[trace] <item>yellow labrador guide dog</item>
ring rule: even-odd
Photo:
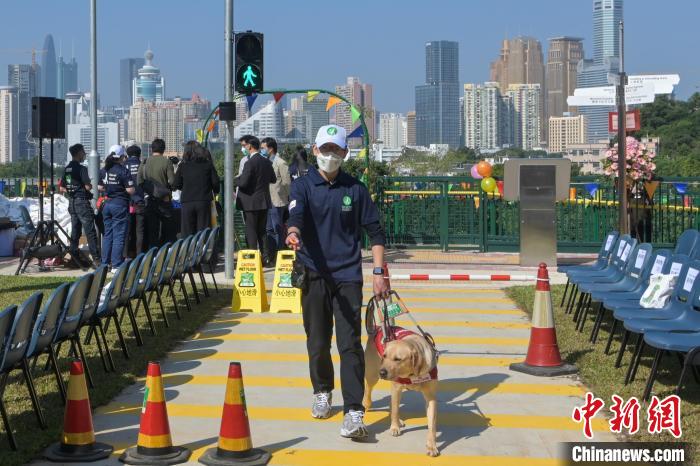
[[[423,331],[410,314],[398,295],[395,291],[390,291],[391,295],[396,298],[388,302],[373,297],[367,305],[366,324],[368,339],[365,351],[365,374],[366,388],[363,403],[366,410],[370,410],[372,390],[380,378],[391,381],[391,422],[390,431],[393,436],[400,436],[403,425],[399,415],[399,410],[402,392],[406,390],[420,391],[425,398],[427,409],[428,432],[426,446],[428,456],[439,456],[436,441],[437,407],[436,393],[438,384],[437,373],[437,351],[432,337]],[[416,333],[406,329],[392,325],[395,316],[407,313],[421,333]],[[378,315],[375,321],[375,310]]]

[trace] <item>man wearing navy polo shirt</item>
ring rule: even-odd
[[[373,291],[376,296],[386,296],[387,288],[383,275],[385,235],[379,220],[379,214],[366,187],[355,178],[339,169],[348,152],[345,129],[335,125],[327,125],[319,129],[313,149],[319,168],[309,168],[308,174],[293,181],[290,196],[287,245],[297,252],[297,258],[305,265],[308,276],[308,284],[302,295],[303,320],[307,338],[310,374],[314,392],[311,416],[321,419],[329,418],[331,411],[331,393],[334,387],[334,370],[330,352],[334,320],[341,368],[341,386],[344,403],[344,417],[340,436],[351,438],[366,438],[368,433],[363,421],[364,371],[364,354],[361,341],[362,271],[361,248],[362,229],[366,231],[371,243],[374,267]]]

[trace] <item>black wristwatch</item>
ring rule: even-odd
[[[384,275],[384,271],[383,267],[374,267],[373,270],[373,275]]]

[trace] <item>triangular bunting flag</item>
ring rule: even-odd
[[[328,111],[336,105],[341,102],[341,99],[337,97],[333,96],[330,96],[327,103],[326,110],[327,111]]]
[[[212,132],[215,127],[216,122],[217,121],[212,119],[209,124],[208,128],[207,129],[208,132]]]
[[[217,107],[214,112],[214,114],[218,116],[220,112],[220,108]]]
[[[351,106],[352,122],[353,124],[360,118],[361,114],[359,110],[354,106]]]
[[[319,95],[320,91],[308,91],[307,94],[307,102],[309,102],[313,101],[316,96]]]
[[[659,183],[659,181],[648,181],[644,183],[645,189],[649,199],[652,199],[655,192],[658,187]]]
[[[202,143],[204,139],[203,131],[201,128],[196,130],[196,138],[197,142]]]
[[[358,126],[352,133],[347,136],[347,138],[362,137],[364,136],[364,131],[362,126]]]
[[[276,102],[277,104],[284,95],[284,92],[277,92],[273,94],[275,100],[275,104]]]
[[[363,158],[366,157],[367,153],[367,148],[364,148],[360,150],[357,157],[359,158]]]
[[[252,114],[252,108],[254,103],[258,96],[256,95],[258,94],[247,95],[246,97],[248,105],[248,109]]]

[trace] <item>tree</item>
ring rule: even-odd
[[[0,178],[34,178],[38,177],[38,158],[32,158],[34,159],[14,162],[0,165]],[[50,167],[46,162],[43,162],[43,168],[45,175],[49,175]]]

